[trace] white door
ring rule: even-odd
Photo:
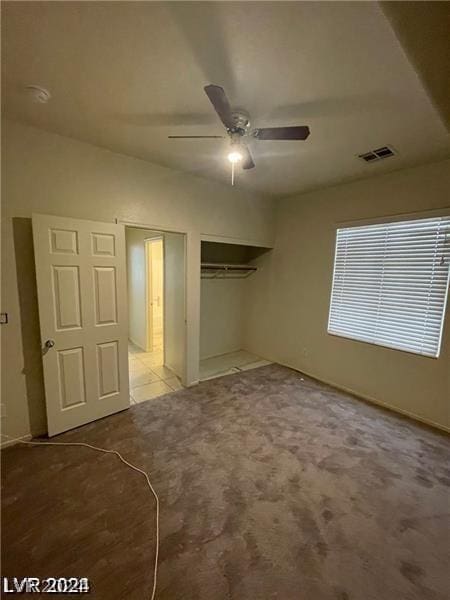
[[[161,240],[152,241],[151,275],[153,315],[153,337],[161,336],[163,331],[163,241]]]
[[[129,406],[128,360],[128,332],[126,286],[126,263],[124,227],[120,225],[36,214],[32,218],[41,335],[48,429],[51,436],[122,410]]]
[[[145,240],[146,254],[147,301],[147,350],[152,351],[155,345],[162,346],[163,326],[163,242],[162,238]]]

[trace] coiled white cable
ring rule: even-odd
[[[159,498],[146,472],[127,461],[118,451],[106,449],[94,446],[90,444],[82,442],[36,442],[20,440],[15,439],[14,442],[26,445],[37,446],[60,446],[85,447],[97,451],[109,454],[114,454],[128,467],[144,476],[156,502],[156,532],[155,553],[155,557],[153,575],[153,585],[150,600],[154,600],[156,596],[157,577],[159,553]],[[0,436],[13,440],[14,439],[4,433]]]

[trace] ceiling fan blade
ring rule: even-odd
[[[204,87],[204,90],[219,117],[226,128],[228,130],[232,129],[234,125],[232,115],[230,104],[222,87],[211,84]]]
[[[222,139],[226,136],[214,135],[169,135],[168,138],[171,139]]]
[[[252,134],[257,140],[306,140],[310,133],[309,126],[289,126],[287,127],[279,127],[255,129]]]
[[[242,164],[242,168],[245,170],[251,169],[255,167],[255,163],[247,146],[241,148],[241,151],[243,155]]]

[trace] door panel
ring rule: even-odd
[[[58,352],[60,400],[60,404],[63,409],[71,407],[80,404],[86,403],[85,384],[85,378],[84,353],[82,347],[56,351]]]
[[[126,276],[124,227],[119,225],[33,214],[33,229],[47,414],[49,435],[54,435],[129,407],[128,370],[128,327],[126,297]],[[49,348],[44,345],[47,340],[53,341]]]
[[[50,231],[50,235],[51,253],[78,254],[78,236],[76,231],[65,230],[51,229]]]
[[[92,233],[92,252],[94,256],[115,256],[115,239],[114,235],[97,233]]]
[[[96,315],[96,325],[114,324],[117,323],[116,288],[116,282],[115,267],[94,267],[94,288]]]
[[[81,327],[79,268],[79,266],[52,266],[53,276],[52,280],[53,286],[54,307],[57,330],[72,329]]]
[[[118,392],[120,388],[119,383],[119,372],[118,349],[118,343],[114,341],[97,345],[97,358],[99,389],[99,397],[102,398]]]

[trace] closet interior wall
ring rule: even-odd
[[[216,357],[246,351],[244,336],[245,329],[246,299],[249,279],[253,276],[253,272],[237,271],[233,273],[233,265],[246,265],[253,266],[257,257],[268,249],[234,244],[202,241],[201,250],[201,259],[202,265],[218,265],[219,269],[215,275],[213,268],[210,274],[202,268],[201,286],[200,325],[200,362]],[[224,270],[220,271],[220,265],[228,265]],[[230,356],[230,366],[234,361]],[[200,368],[200,377],[203,372]]]

